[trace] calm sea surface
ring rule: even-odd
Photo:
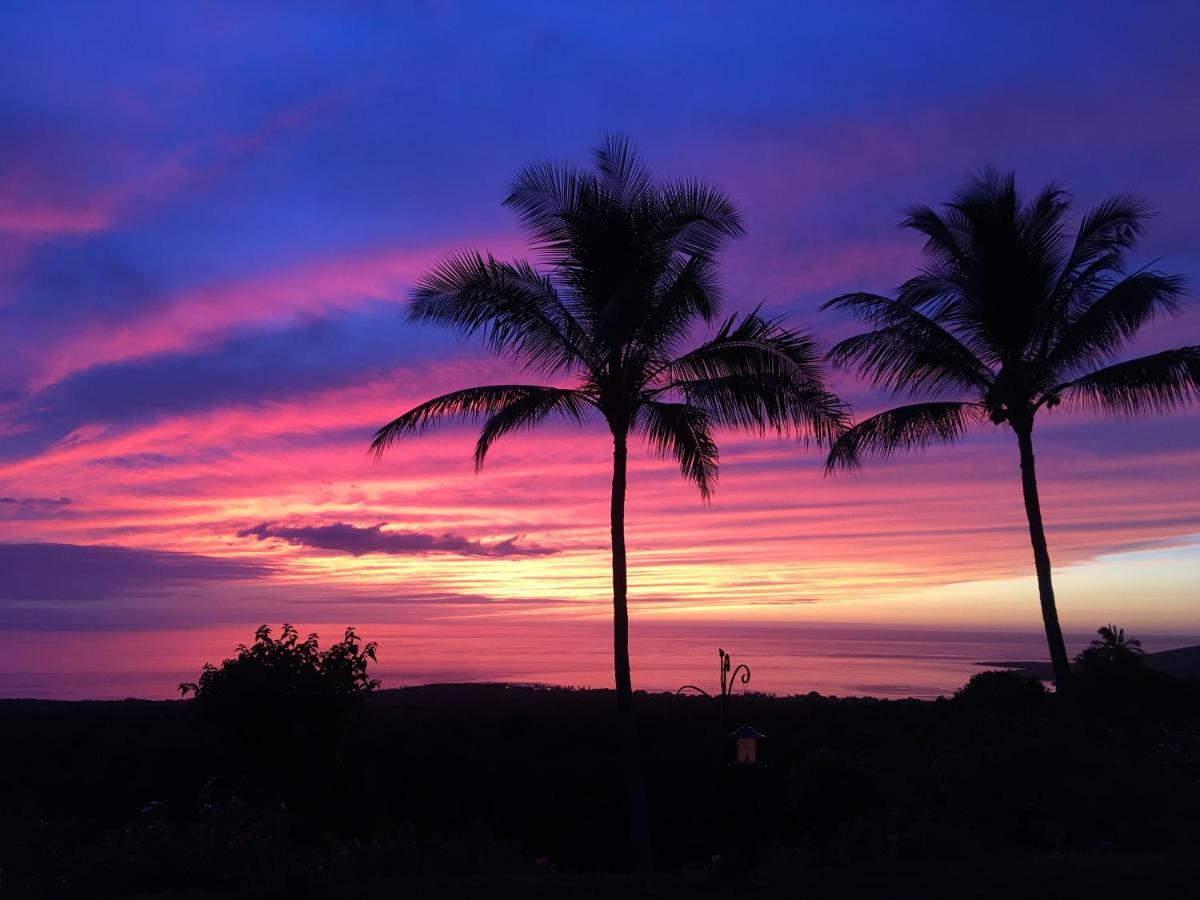
[[[682,624],[659,622],[633,622],[632,659],[635,688],[670,691],[687,682],[712,690],[716,687],[718,645],[752,667],[751,689],[782,694],[816,692],[835,695],[930,698],[954,692],[987,660],[1034,660],[1048,657],[1040,634],[991,631],[943,631],[846,626]],[[71,699],[166,698],[178,696],[177,683],[196,678],[204,661],[220,662],[241,641],[250,641],[254,627],[224,626],[207,628],[124,631],[0,631],[0,696]],[[610,636],[605,624],[572,622],[486,623],[477,620],[446,624],[360,624],[359,633],[380,643],[377,675],[386,687],[450,681],[497,681],[597,687],[612,686]],[[1141,636],[1147,652],[1200,643],[1198,636]],[[309,624],[300,631],[317,630],[325,646],[341,634],[339,626]],[[1090,635],[1069,636],[1072,654],[1087,643]]]

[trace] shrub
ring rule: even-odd
[[[257,628],[253,645],[239,644],[235,658],[224,660],[219,667],[206,663],[198,682],[180,683],[181,694],[193,693],[198,703],[209,708],[233,708],[244,705],[257,706],[264,703],[340,701],[356,700],[378,687],[378,680],[370,678],[367,672],[368,661],[376,661],[376,646],[374,642],[363,645],[352,626],[346,629],[342,641],[321,652],[315,632],[300,642],[297,629],[286,623],[278,639],[272,638],[270,627],[263,625]]]
[[[955,692],[954,699],[960,704],[998,712],[1009,712],[1038,706],[1046,699],[1047,691],[1040,681],[1013,671],[985,671],[974,674],[964,686]]]
[[[334,774],[345,762],[344,750],[352,716],[380,683],[368,674],[368,664],[376,660],[376,643],[362,643],[353,628],[346,628],[342,640],[321,651],[316,633],[302,640],[294,627],[285,624],[277,639],[265,625],[258,628],[252,645],[239,645],[235,656],[218,665],[206,664],[197,682],[180,684],[182,694],[193,694],[195,716],[221,784],[252,799],[324,802],[316,793],[334,788]]]
[[[1075,657],[1075,662],[1084,672],[1106,669],[1114,669],[1125,671],[1140,669],[1144,666],[1144,653],[1140,640],[1126,637],[1124,629],[1111,624],[1098,629],[1099,640],[1093,640],[1087,648]]]

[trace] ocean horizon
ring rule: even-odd
[[[715,692],[718,685],[718,647],[751,668],[751,682],[740,689],[783,695],[816,692],[826,695],[929,699],[950,695],[988,662],[1048,659],[1044,638],[1038,631],[865,626],[845,624],[685,623],[658,620],[634,623],[630,632],[634,689],[670,692],[687,683]],[[236,644],[253,640],[254,624],[226,624],[202,627],[107,630],[6,630],[1,639],[7,650],[0,658],[0,698],[91,700],[178,698],[178,683],[195,680],[205,662],[217,663],[233,654]],[[371,670],[385,689],[444,682],[499,682],[595,688],[612,688],[611,632],[606,622],[523,622],[459,621],[451,632],[443,623],[362,623],[356,628],[363,639],[379,642],[379,661]],[[1138,634],[1147,653],[1200,643],[1200,635]],[[324,647],[340,638],[344,626],[327,623],[296,624],[303,635],[316,630]],[[1068,650],[1073,654],[1087,645],[1093,633],[1067,634]]]

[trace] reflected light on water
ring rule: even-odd
[[[951,694],[978,670],[981,661],[1046,659],[1045,644],[1039,634],[992,631],[942,631],[854,626],[730,625],[643,622],[632,628],[631,649],[635,688],[653,691],[672,690],[688,682],[716,688],[718,645],[753,668],[751,688],[763,692],[929,698]],[[376,673],[385,688],[437,682],[496,681],[608,688],[612,681],[611,633],[604,622],[474,622],[398,624],[355,623],[362,638],[380,642]],[[217,662],[233,653],[237,643],[251,641],[255,625],[224,625],[204,628],[109,631],[5,632],[6,651],[0,658],[0,696],[70,699],[172,698],[180,681],[195,679],[205,661]],[[1200,642],[1189,636],[1141,636],[1148,652]],[[340,637],[343,626],[326,623],[298,624],[302,633],[317,631],[324,647]],[[1092,636],[1069,636],[1070,651],[1075,654]]]

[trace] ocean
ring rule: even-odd
[[[751,668],[750,690],[782,694],[930,698],[951,694],[987,661],[1047,659],[1044,640],[1040,633],[846,625],[693,623],[634,620],[630,635],[634,687],[652,691],[674,690],[687,682],[715,692],[719,683],[718,646]],[[494,681],[608,688],[613,684],[610,628],[603,622],[533,620],[521,622],[472,619],[415,624],[359,624],[359,634],[379,643],[379,660],[373,671],[385,688],[437,682]],[[253,625],[224,625],[182,629],[0,632],[0,696],[61,699],[173,698],[181,681],[196,679],[205,661],[217,662],[232,654],[237,643],[253,639]],[[1200,643],[1200,637],[1183,635],[1140,635],[1148,652]],[[323,647],[340,636],[340,625],[298,625],[303,633],[318,631]],[[1091,634],[1067,635],[1072,654],[1087,644]]]

